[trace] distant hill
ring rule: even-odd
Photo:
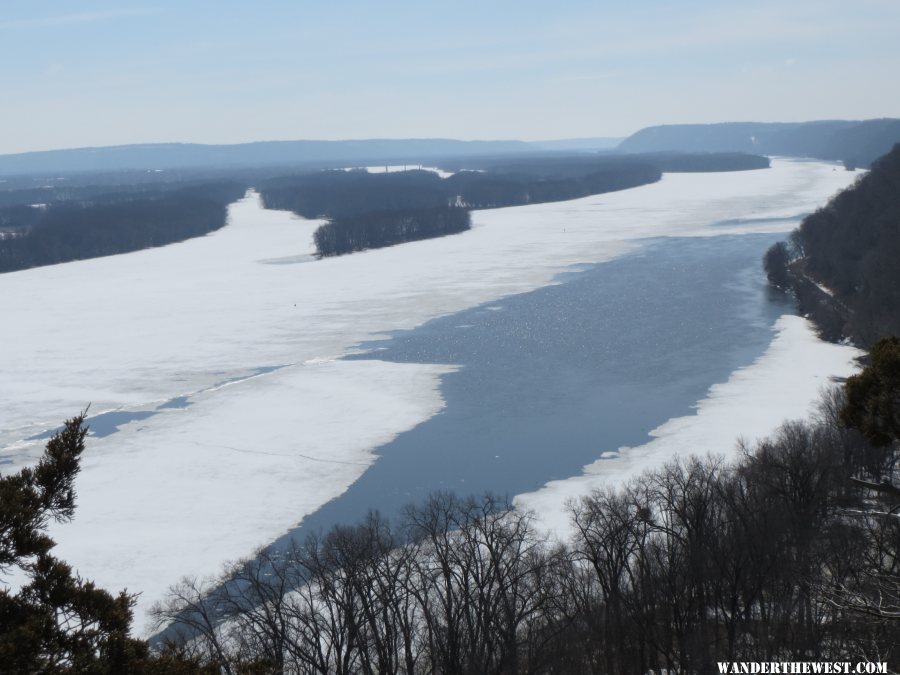
[[[502,157],[572,154],[721,153],[746,153],[760,155],[784,155],[842,161],[851,166],[868,166],[900,140],[900,118],[859,121],[834,120],[794,123],[767,123],[747,122],[708,124],[665,125],[644,128],[624,140],[610,137],[578,138],[526,142],[517,140],[489,141],[465,141],[450,139],[378,139],[323,141],[314,140],[268,141],[226,145],[179,143],[148,144],[69,149],[0,155],[0,176],[57,175],[91,172],[95,173],[177,171],[289,168],[321,169],[353,165],[451,163],[466,160],[460,166],[479,160],[495,162]]]
[[[641,153],[670,151],[693,152],[747,152],[760,154],[796,156],[842,161],[851,166],[869,166],[873,161],[887,152],[900,140],[900,119],[880,119],[861,121],[828,120],[799,123],[761,123],[749,122],[706,124],[667,125],[644,128],[622,141],[617,148],[618,152]]]
[[[9,175],[54,172],[62,173],[83,171],[102,172],[134,170],[253,167],[276,166],[308,166],[316,168],[351,163],[420,163],[427,159],[436,158],[512,154],[533,151],[534,147],[522,141],[465,141],[446,139],[372,139],[367,140],[317,141],[308,140],[259,142],[229,145],[184,144],[180,143],[135,145],[43,151],[0,156],[0,175]]]
[[[900,119],[881,119],[864,121],[822,121],[799,123],[761,123],[751,122],[654,126],[643,129],[624,140],[610,137],[576,138],[527,142],[516,140],[490,141],[465,141],[450,139],[376,139],[323,141],[313,140],[267,141],[227,145],[211,145],[184,143],[145,144],[56,150],[0,155],[0,176],[59,175],[87,172],[96,173],[172,171],[225,171],[239,169],[303,168],[318,169],[358,165],[399,164],[439,164],[446,167],[455,162],[465,169],[475,160],[495,163],[501,157],[582,154],[588,155],[622,153],[739,153],[798,156],[842,161],[851,166],[867,166],[900,140]]]
[[[621,142],[616,149],[621,152],[637,153],[666,152],[674,151],[679,152],[755,152],[760,150],[760,137],[777,133],[798,125],[774,123],[741,123],[665,125],[643,128]]]
[[[865,121],[852,126],[837,130],[832,135],[827,144],[823,156],[842,160],[849,165],[865,167],[871,165],[873,161],[888,152],[896,143],[900,142],[900,119],[878,119]]]
[[[529,142],[529,145],[538,150],[551,151],[586,151],[609,150],[615,149],[622,142],[623,138],[619,137],[594,137],[590,138],[578,138],[554,140],[536,141]]]

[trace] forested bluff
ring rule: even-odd
[[[850,339],[860,346],[869,347],[882,337],[900,334],[900,143],[875,162],[870,170],[859,177],[854,185],[838,194],[826,205],[804,219],[788,240],[774,244],[765,254],[764,263],[769,280],[775,286],[793,293],[801,311],[816,323],[824,337],[831,340]]]

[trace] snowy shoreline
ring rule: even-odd
[[[184,574],[214,574],[225,560],[243,556],[278,537],[349,486],[371,464],[377,446],[437,413],[442,407],[438,386],[447,366],[335,360],[366,339],[554,282],[555,275],[579,263],[603,262],[637,248],[644,237],[707,236],[790,230],[795,214],[813,210],[856,176],[821,163],[773,161],[773,169],[732,174],[667,174],[660,183],[571,201],[475,212],[473,229],[467,233],[306,264],[316,222],[261,208],[254,194],[231,206],[228,226],[210,235],[157,249],[0,275],[0,313],[8,318],[9,334],[0,355],[4,415],[0,427],[0,456],[12,468],[33,460],[42,443],[24,439],[58,424],[92,402],[92,412],[142,410],[184,396],[190,405],[159,410],[150,418],[129,422],[106,438],[91,438],[78,485],[76,521],[54,529],[59,555],[102,586],[140,592],[137,627],[146,608]],[[247,378],[261,368],[273,371]]]
[[[810,418],[823,392],[838,379],[849,377],[858,370],[857,358],[864,353],[855,347],[822,341],[816,334],[810,320],[786,313],[776,323],[774,337],[766,352],[753,363],[732,373],[726,382],[713,385],[705,398],[697,403],[695,414],[671,419],[650,432],[652,440],[638,447],[598,448],[598,460],[584,467],[582,475],[547,483],[537,491],[516,496],[514,502],[517,507],[532,511],[546,530],[563,539],[572,533],[567,506],[594,490],[621,484],[676,457],[715,455],[729,460],[736,459],[739,439],[752,445],[773,432],[785,421]]]

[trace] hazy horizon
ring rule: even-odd
[[[593,137],[551,138],[528,139],[514,138],[457,138],[433,136],[407,137],[323,138],[263,138],[233,141],[219,143],[215,142],[203,142],[188,140],[168,140],[143,142],[121,143],[105,145],[55,147],[36,150],[26,150],[11,152],[0,152],[0,156],[14,154],[27,154],[35,152],[49,152],[69,150],[86,150],[151,145],[189,145],[234,146],[251,144],[305,142],[309,141],[342,143],[344,142],[393,141],[456,141],[477,143],[482,142],[522,142],[538,144],[572,141],[611,140],[622,140],[628,136],[615,137],[598,135]]]
[[[73,150],[85,150],[148,146],[153,145],[186,145],[233,146],[254,144],[304,142],[308,141],[341,143],[346,142],[390,141],[454,141],[478,143],[483,142],[522,142],[534,144],[602,140],[624,140],[641,129],[658,126],[702,124],[776,123],[813,122],[828,121],[837,118],[824,118],[812,120],[786,120],[782,119],[762,120],[717,120],[705,122],[680,122],[674,123],[664,122],[652,123],[635,129],[630,133],[619,136],[610,136],[606,135],[528,139],[508,137],[496,138],[463,138],[444,136],[420,136],[414,137],[388,136],[325,138],[260,138],[222,142],[205,142],[189,140],[167,140],[108,144],[104,145],[50,147],[37,150],[25,150],[10,152],[0,152],[0,156],[19,154]],[[865,121],[860,119],[847,121]]]
[[[313,6],[274,0],[264,8],[228,1],[201,0],[187,6],[167,0],[122,6],[108,0],[64,0],[51,5],[11,0],[0,17],[0,54],[9,65],[0,76],[5,96],[0,154],[59,149],[155,143],[231,144],[271,140],[322,140],[416,138],[544,140],[624,136],[651,125],[735,121],[796,121],[893,117],[900,113],[900,91],[893,85],[900,58],[893,28],[900,22],[900,4],[886,0],[862,0],[851,5],[838,0],[721,4],[706,0],[690,0],[675,6],[655,0],[637,6],[572,0],[549,7],[536,1],[477,3],[468,0],[445,7],[395,0],[383,3],[337,2]]]

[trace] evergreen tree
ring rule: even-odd
[[[217,672],[211,668],[199,670],[196,664],[173,653],[151,658],[146,642],[132,638],[129,634],[135,598],[124,591],[114,595],[79,577],[70,566],[52,555],[55,543],[47,533],[49,521],[68,522],[74,517],[75,497],[74,481],[79,471],[87,432],[83,413],[67,421],[62,429],[50,439],[38,464],[10,475],[0,475],[0,575],[16,570],[28,579],[16,593],[8,588],[0,590],[0,673],[162,673]]]
[[[849,378],[846,385],[846,404],[842,411],[841,418],[845,424],[862,432],[871,443],[878,446],[885,446],[900,439],[900,337],[888,337],[878,341],[871,349],[869,365],[860,373]]]

